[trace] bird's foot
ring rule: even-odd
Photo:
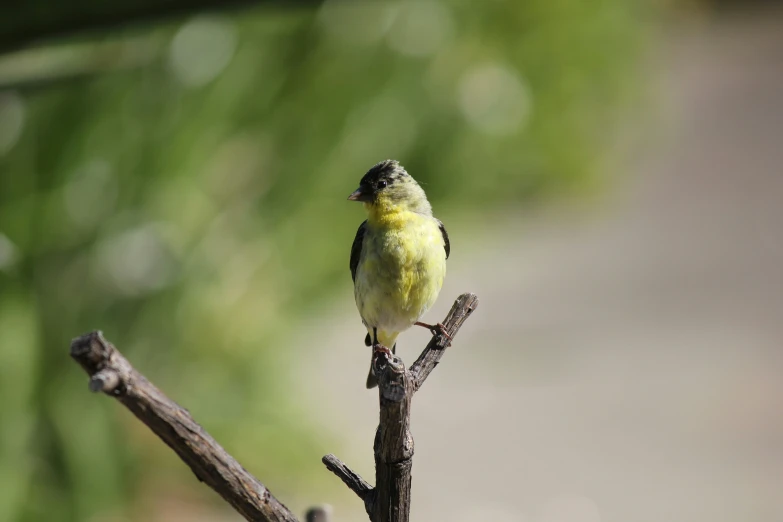
[[[378,354],[378,353],[382,353],[384,354],[389,358],[391,358],[393,354],[391,350],[385,346],[378,343],[375,343],[372,348],[373,348],[374,356]]]
[[[445,326],[441,323],[437,323],[433,325],[421,322],[416,322],[413,324],[429,329],[433,336],[438,335],[442,335],[448,339],[450,345],[452,340],[450,335],[446,332]]]

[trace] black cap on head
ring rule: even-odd
[[[360,182],[359,189],[350,195],[348,199],[356,201],[363,201],[367,202],[373,200],[377,192],[396,182],[409,177],[405,169],[396,160],[388,159],[378,163],[368,170]]]
[[[400,165],[397,160],[388,159],[378,163],[368,170],[361,180],[360,185],[365,185],[370,186],[374,185],[379,181],[385,181],[388,183],[392,183],[397,180],[408,175],[404,167]]]

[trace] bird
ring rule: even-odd
[[[358,227],[351,249],[350,266],[356,305],[367,332],[365,346],[384,346],[396,354],[396,341],[400,333],[415,325],[429,329],[433,335],[441,334],[450,339],[441,323],[429,324],[418,321],[434,304],[442,287],[446,273],[446,261],[450,254],[450,240],[444,224],[433,216],[432,208],[423,189],[398,161],[389,159],[375,164],[361,179],[358,187],[347,199],[363,203],[368,218]],[[368,389],[375,387],[378,383],[371,366],[366,383]]]

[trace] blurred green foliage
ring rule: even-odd
[[[345,200],[365,171],[381,158],[398,158],[425,187],[444,220],[451,209],[479,213],[487,203],[515,204],[582,185],[594,179],[618,109],[633,91],[634,66],[644,28],[634,4],[625,0],[531,0],[523,2],[328,2],[318,10],[257,10],[197,17],[169,25],[131,30],[100,40],[79,40],[0,59],[0,81],[39,70],[42,78],[0,93],[0,434],[0,521],[154,520],[157,500],[200,487],[172,454],[116,404],[87,395],[85,377],[66,356],[70,338],[100,327],[147,376],[185,405],[208,430],[284,499],[314,485],[310,472],[329,447],[323,433],[311,433],[296,384],[289,372],[291,358],[304,356],[288,344],[292,333],[306,328],[307,312],[337,289],[348,290],[347,250],[363,213]],[[52,69],[67,79],[52,82]],[[340,302],[351,314],[353,302]]]

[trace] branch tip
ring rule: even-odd
[[[372,497],[374,490],[370,484],[334,455],[330,453],[321,459],[328,470],[330,471],[343,481],[344,484],[355,493],[364,501],[366,506]]]
[[[94,392],[102,391],[116,398],[166,443],[190,468],[199,480],[205,483],[236,509],[246,520],[254,522],[297,522],[297,518],[269,492],[265,486],[249,473],[230,455],[182,408],[165,395],[134,368],[121,352],[105,339],[100,331],[95,331],[73,339],[70,348],[71,357],[79,363],[90,377],[89,389]]]

